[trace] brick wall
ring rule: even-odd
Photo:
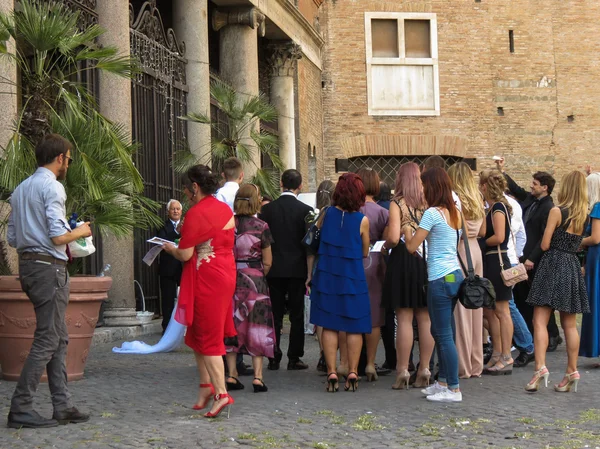
[[[521,183],[528,183],[532,172],[539,169],[550,170],[559,178],[568,171],[598,160],[600,153],[600,88],[597,83],[600,60],[600,36],[595,28],[600,18],[600,1],[574,0],[481,2],[444,0],[413,2],[393,0],[327,0],[321,8],[321,27],[325,35],[323,107],[324,113],[324,177],[335,179],[334,159],[344,157],[341,141],[363,135],[396,135],[456,136],[466,140],[468,157],[478,157],[478,169],[493,166],[491,156],[498,154],[507,157],[507,170]],[[441,112],[439,117],[373,117],[367,115],[367,85],[365,55],[364,12],[430,12],[437,13]],[[510,54],[508,29],[514,31],[515,51]],[[498,115],[498,107],[503,107],[504,116]]]

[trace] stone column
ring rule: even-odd
[[[0,147],[5,147],[9,141],[14,132],[14,121],[17,115],[17,109],[18,99],[16,86],[11,83],[17,83],[17,71],[16,64],[11,60],[7,58],[0,58],[0,76],[2,77],[0,99],[0,128]],[[9,247],[5,239],[6,233],[6,228],[0,237],[0,250],[5,258],[10,267],[12,273],[18,273],[18,258],[15,250]],[[14,6],[14,0],[0,0],[0,11],[5,12],[9,12],[13,10]],[[0,220],[5,220],[8,216],[10,212],[10,206],[8,202],[0,203]],[[11,40],[8,44],[8,52],[14,52],[14,42]]]
[[[294,80],[296,61],[302,57],[301,47],[290,41],[270,45],[272,53],[268,60],[272,70],[270,84],[270,101],[276,108],[278,112],[279,152],[280,157],[286,169],[296,169],[296,144],[295,121]]]
[[[230,84],[240,95],[240,99],[244,101],[246,96],[255,96],[259,94],[258,64],[258,37],[256,28],[263,30],[265,17],[256,8],[230,10],[226,13],[218,10],[212,18],[213,27],[216,31],[220,31],[220,74],[224,81]],[[241,141],[253,149],[253,162],[244,167],[245,176],[248,180],[256,173],[256,168],[261,166],[259,152],[250,136],[250,129],[247,134]]]
[[[185,56],[187,60],[186,71],[186,79],[188,88],[187,103],[187,111],[210,115],[210,81],[208,31],[208,11],[207,0],[175,0],[173,6],[173,18],[174,28],[178,37],[185,45]],[[211,165],[211,129],[209,125],[188,123],[188,138],[190,149],[200,160],[204,164]]]
[[[134,240],[132,235],[118,240],[112,236],[108,236],[103,239],[104,262],[111,265],[110,275],[113,279],[113,284],[108,296],[107,307],[104,316],[106,326],[130,326],[139,324],[136,315],[134,285]],[[101,113],[111,120],[124,126],[127,131],[131,134],[132,126],[131,103],[131,80],[108,74],[101,74],[99,80],[99,103]],[[98,0],[96,9],[99,17],[99,25],[108,31],[100,37],[100,44],[106,46],[114,46],[118,48],[121,55],[130,56],[129,19],[129,1]]]

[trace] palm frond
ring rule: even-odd
[[[253,177],[251,182],[259,186],[262,193],[268,195],[272,198],[276,198],[280,195],[279,182],[279,178],[277,172],[269,169],[262,168],[258,169]]]

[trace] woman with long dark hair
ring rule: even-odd
[[[436,344],[439,361],[439,373],[438,382],[422,390],[429,401],[440,402],[462,402],[462,394],[459,387],[458,366],[458,355],[453,336],[452,319],[457,293],[464,278],[457,256],[457,242],[462,223],[462,219],[452,196],[452,183],[447,173],[442,168],[431,168],[421,175],[425,198],[429,207],[424,213],[419,223],[419,227],[413,235],[409,232],[405,233],[406,247],[409,253],[414,253],[427,239],[427,265],[428,273],[427,304],[431,321],[431,331]]]
[[[336,371],[336,360],[339,332],[346,332],[348,351],[348,366],[349,372],[346,378],[345,390],[357,391],[358,383],[357,371],[363,340],[362,333],[371,333],[371,310],[363,260],[369,253],[369,221],[359,210],[364,203],[366,195],[362,180],[356,174],[346,173],[339,178],[333,197],[333,207],[329,208],[321,224],[320,243],[318,253],[319,257],[312,280],[311,295],[311,323],[323,327],[322,339],[327,367],[327,391],[334,392],[338,390],[338,379]]]
[[[403,389],[408,387],[410,375],[408,370],[410,354],[413,346],[413,317],[417,319],[419,335],[419,368],[414,386],[416,388],[428,387],[431,374],[428,369],[434,346],[434,341],[430,331],[431,323],[427,306],[426,286],[427,282],[427,269],[423,252],[413,255],[408,253],[405,244],[406,238],[410,239],[417,230],[422,217],[427,207],[418,165],[411,162],[402,165],[399,169],[396,178],[395,195],[390,205],[389,230],[384,249],[391,249],[383,289],[382,306],[395,311],[398,324],[396,340],[397,366],[397,377],[392,389]]]
[[[204,416],[210,418],[216,418],[225,407],[231,406],[235,402],[227,393],[225,382],[223,356],[226,352],[223,338],[236,336],[232,315],[232,299],[236,284],[236,268],[233,254],[235,223],[231,209],[213,196],[218,186],[218,177],[203,165],[197,165],[189,169],[184,180],[184,192],[192,206],[187,213],[181,232],[181,237],[178,248],[171,244],[163,245],[164,250],[184,263],[179,296],[175,319],[188,327],[184,342],[194,351],[200,378],[200,388],[198,400],[193,408],[198,411],[207,407],[211,397],[214,395],[213,407]]]

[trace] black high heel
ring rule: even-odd
[[[347,377],[347,382],[351,383],[350,384],[350,385],[346,384],[344,388],[346,390],[344,391],[349,391],[351,388],[352,392],[355,392],[358,388],[358,374],[355,372],[350,372]],[[354,375],[354,377],[350,376]]]
[[[339,391],[339,387],[337,375],[334,371],[327,376],[327,383],[326,390],[331,393]],[[336,377],[331,377],[334,376]]]
[[[243,390],[245,388],[243,384],[236,377],[230,376],[228,376],[236,381],[232,382],[226,381],[226,387],[227,391]]]
[[[268,388],[261,378],[259,378],[255,377],[254,380],[259,380],[261,383],[261,385],[251,384],[253,385],[254,393],[265,392],[269,391],[268,390]]]

